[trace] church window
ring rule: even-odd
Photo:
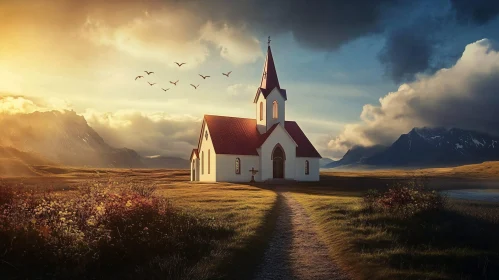
[[[260,112],[259,111],[260,114],[260,121],[264,120],[263,119],[263,102],[260,102],[260,110],[259,108]]]
[[[305,174],[308,175],[309,175],[309,162],[307,159],[305,162]]]
[[[210,153],[211,155],[210,150],[208,150],[208,174],[210,174],[210,168],[211,164],[209,163],[211,163],[210,158]]]
[[[205,131],[205,139],[208,140],[208,133],[209,132]]]
[[[273,118],[276,119],[278,118],[278,103],[279,102],[275,101],[273,103]]]
[[[240,159],[238,158],[236,158],[235,165],[235,173],[237,174],[241,174],[240,165]]]
[[[201,171],[203,175],[204,173],[204,151],[202,151],[202,163],[201,164],[202,166]]]

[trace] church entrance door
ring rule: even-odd
[[[281,146],[277,145],[274,149],[272,156],[273,164],[273,178],[284,178],[284,167],[285,155],[283,150]]]

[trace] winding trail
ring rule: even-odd
[[[295,280],[315,279],[342,280],[347,278],[333,262],[330,258],[326,247],[315,232],[313,223],[301,205],[288,193],[280,192],[279,195],[282,199],[276,224],[276,228],[270,241],[269,247],[265,253],[264,260],[258,269],[254,279],[259,280],[284,279]]]

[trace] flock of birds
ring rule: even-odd
[[[203,78],[204,81],[207,78],[212,77],[207,75],[206,76],[204,75],[199,74],[199,76]],[[226,73],[221,73],[228,78],[232,71],[230,71]],[[172,81],[168,81],[175,86],[177,86],[177,83],[180,81],[178,80],[174,82]],[[154,72],[150,71],[143,71],[149,76],[150,74],[154,74]],[[198,85],[190,84],[194,89],[197,89],[199,87],[199,83]],[[180,67],[187,63],[183,63],[173,62],[179,66]],[[145,77],[140,75],[136,77],[135,80],[140,79]],[[152,83],[148,81],[146,82],[151,86],[157,85],[155,84],[157,83]],[[166,92],[167,91],[171,89],[169,88],[161,88],[162,90]]]

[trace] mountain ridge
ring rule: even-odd
[[[348,151],[341,160],[328,166],[330,168],[350,165],[353,167],[361,165],[373,168],[387,167],[400,168],[439,167],[478,163],[489,161],[499,160],[499,137],[485,133],[457,128],[429,127],[416,127],[407,133],[400,135],[398,139],[389,146],[383,149],[379,147],[376,152],[376,146],[368,147],[354,147]]]
[[[129,168],[149,168],[151,164],[155,168],[189,168],[189,161],[184,159],[171,157],[163,157],[161,161],[156,160],[153,165],[150,160],[138,154],[135,150],[124,147],[118,148],[110,146],[87,122],[84,117],[77,114],[73,111],[60,111],[35,112],[27,114],[0,115],[0,127],[4,128],[4,133],[0,134],[0,147],[15,149],[26,154],[38,154],[45,160],[55,164],[73,166]],[[26,156],[24,160],[29,162]]]

